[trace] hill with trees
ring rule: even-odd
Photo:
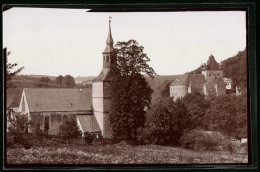
[[[247,52],[246,48],[242,51],[240,51],[235,55],[226,59],[227,60],[222,61],[223,75],[224,78],[231,78],[234,86],[238,86],[239,87],[243,90],[245,90],[247,85],[247,66],[248,68],[247,61]],[[202,69],[200,68],[202,67],[198,67],[198,68],[190,72],[186,72],[188,73],[192,73],[201,74]]]

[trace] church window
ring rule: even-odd
[[[22,103],[22,111],[25,111],[25,103],[24,98],[23,96]]]
[[[63,115],[63,122],[64,124],[67,120],[67,115]]]
[[[48,131],[49,129],[49,116],[45,116],[44,126],[44,130]]]

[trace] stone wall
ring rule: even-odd
[[[177,99],[177,98],[181,98],[185,96],[188,92],[188,90],[186,86],[184,85],[178,85],[174,86],[170,86],[170,96],[174,98],[174,101],[178,100]]]

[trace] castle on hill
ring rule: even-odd
[[[171,84],[170,87],[170,97],[173,97],[174,102],[175,101],[179,98],[183,98],[186,94],[191,93],[197,92],[203,95],[207,98],[212,96],[225,95],[226,95],[226,83],[223,78],[223,72],[222,65],[216,62],[216,61],[213,55],[210,55],[208,59],[207,63],[202,64],[201,69],[202,67],[202,71],[201,74],[186,74],[182,75],[174,80]]]

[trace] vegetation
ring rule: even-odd
[[[76,86],[75,81],[75,80],[72,76],[68,75],[64,75],[66,76],[62,79],[62,87],[68,88],[72,88]]]
[[[8,62],[8,60],[7,56],[11,54],[11,52],[6,53],[8,52],[6,52],[6,47],[4,50],[5,55],[4,53],[6,60],[6,88],[13,88],[15,86],[11,81],[15,75],[16,76],[19,73],[25,68],[23,67],[21,67],[13,71],[13,68],[17,66],[17,63],[13,63],[13,64]]]
[[[144,128],[142,128],[139,136],[138,139],[142,144],[148,144],[169,145],[174,145],[179,144],[179,139],[188,127],[189,119],[187,111],[187,109],[184,105],[180,100],[173,102],[172,98],[167,98],[163,99],[148,112],[147,117]]]
[[[217,163],[248,163],[248,158],[247,154],[243,153],[237,153],[213,151],[198,151],[190,150],[182,148],[151,145],[137,146],[133,146],[126,144],[120,144],[122,143],[107,145],[91,145],[87,146],[83,145],[63,145],[55,146],[52,142],[51,144],[45,143],[44,146],[35,147],[30,149],[23,149],[19,148],[13,149],[7,149],[7,163],[10,164],[203,164],[208,163],[212,164]]]
[[[67,119],[64,123],[59,126],[58,133],[57,133],[59,137],[65,140],[66,140],[67,144],[70,144],[70,139],[75,138],[77,138],[80,134],[81,136],[81,132],[78,127],[76,120],[71,119]]]
[[[24,142],[23,136],[28,132],[28,128],[29,124],[28,120],[27,115],[21,115],[13,113],[13,116],[10,116],[10,114],[7,115],[7,119],[10,125],[9,124],[8,131],[8,136],[11,141],[9,142],[13,142],[15,144],[23,144]]]
[[[130,40],[127,42],[118,42],[115,47],[115,51],[117,55],[117,70],[120,75],[115,75],[117,82],[113,85],[111,89],[112,99],[111,112],[109,116],[109,120],[112,128],[113,136],[123,136],[129,139],[135,139],[137,134],[137,130],[144,125],[146,110],[150,108],[152,90],[143,75],[146,74],[152,77],[155,73],[153,69],[146,63],[150,61],[148,56],[143,52],[143,46],[141,46],[134,40]]]

